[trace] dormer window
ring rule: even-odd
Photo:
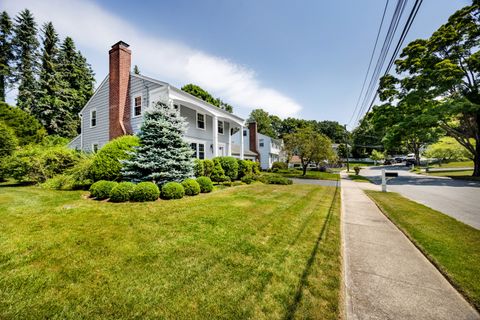
[[[142,97],[140,96],[136,96],[134,100],[134,112],[133,112],[135,117],[138,116],[140,116],[142,113]]]
[[[95,109],[90,111],[90,127],[94,127],[96,126],[97,118],[97,114]]]

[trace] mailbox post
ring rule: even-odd
[[[396,177],[398,177],[398,172],[386,172],[385,169],[382,169],[382,192],[387,192],[387,181]]]

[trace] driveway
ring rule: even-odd
[[[451,216],[480,230],[480,182],[461,180],[456,180],[448,178],[421,175],[409,172],[408,168],[404,166],[380,166],[374,167],[363,168],[360,173],[361,175],[369,178],[377,185],[381,185],[381,169],[384,168],[388,171],[393,171],[398,172],[399,176],[389,181],[387,190],[399,193],[408,198]]]

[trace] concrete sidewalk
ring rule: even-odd
[[[342,178],[342,215],[346,308],[346,319],[480,319],[480,316],[448,282],[443,276],[422,254],[395,225],[388,220],[365,194],[361,188],[371,188],[370,184],[351,181],[343,173]]]

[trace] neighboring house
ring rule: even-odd
[[[232,136],[232,148],[239,149],[243,139],[244,151],[244,158],[250,158],[255,154],[257,155],[257,159],[260,163],[262,170],[270,169],[273,163],[279,161],[284,161],[283,150],[283,140],[273,138],[257,132],[257,123],[253,122],[248,124],[248,128],[235,132]],[[239,153],[232,153],[232,156],[239,157]]]
[[[147,107],[158,101],[160,97],[168,96],[189,124],[184,137],[195,152],[194,156],[201,159],[232,155],[232,132],[243,129],[244,119],[230,113],[193,96],[164,82],[140,75],[131,72],[131,52],[127,43],[120,41],[114,44],[109,52],[109,74],[102,82],[80,113],[81,121],[81,134],[70,142],[69,147],[89,152],[94,152],[111,140],[122,135],[139,133],[144,113]]]

